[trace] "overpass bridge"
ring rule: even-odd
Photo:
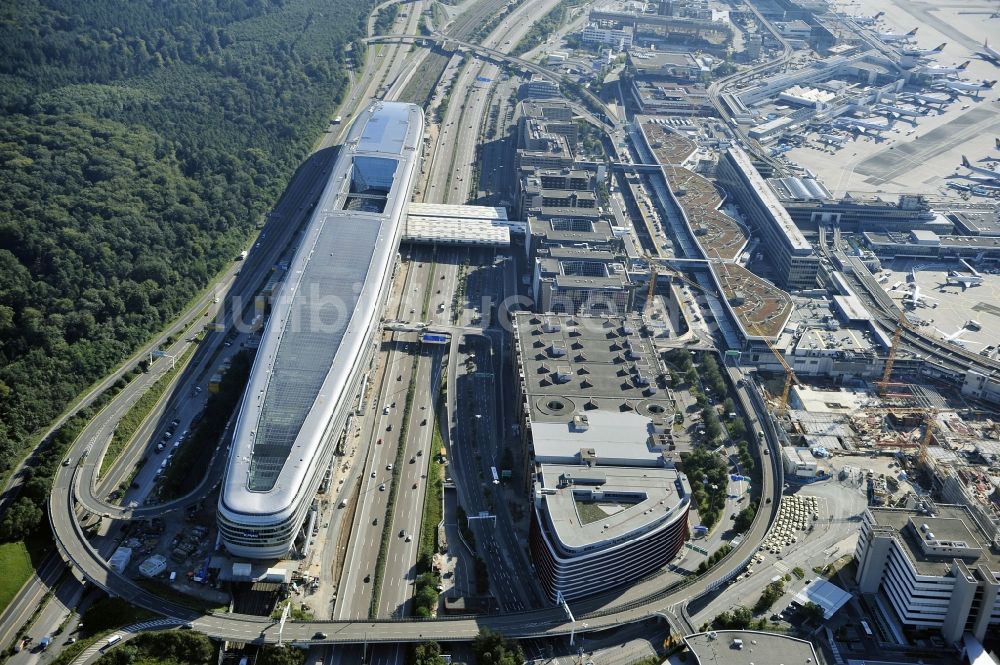
[[[662,173],[662,167],[657,164],[628,163],[618,162],[612,162],[611,167],[612,171],[629,174],[658,174]]]
[[[400,34],[372,36],[361,40],[367,43],[411,43],[419,45],[436,44],[444,50],[463,50],[475,53],[502,66],[514,67],[531,74],[537,75],[555,83],[561,83],[563,79],[562,75],[534,62],[495,49],[464,41],[438,33],[427,35]],[[583,113],[592,123],[616,129],[618,121],[601,100],[581,86],[578,91],[589,103],[600,109],[603,118],[587,112]]]

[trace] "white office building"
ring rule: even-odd
[[[876,604],[885,608],[894,615],[890,619],[904,626],[928,629],[939,629],[946,640],[956,642],[969,633],[981,642],[987,634],[1000,630],[1000,543],[988,539],[966,507],[953,505],[938,505],[922,511],[887,508],[870,508],[865,514],[856,550],[857,570],[856,578],[861,594],[875,594]]]
[[[620,28],[605,28],[595,23],[591,23],[586,26],[582,32],[581,36],[583,43],[592,43],[607,44],[622,50],[627,50],[631,48],[633,43],[633,29],[629,26],[624,26]]]

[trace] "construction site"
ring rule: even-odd
[[[891,381],[895,354],[890,353],[880,380],[855,387],[824,385],[807,386],[774,348],[784,368],[784,379],[765,383],[781,444],[786,483],[807,484],[836,477],[867,485],[869,505],[912,508],[927,500],[966,506],[991,540],[1000,537],[1000,424],[993,413],[976,408],[953,389]]]

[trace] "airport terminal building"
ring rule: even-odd
[[[275,302],[261,341],[235,424],[230,456],[218,504],[218,522],[223,542],[230,555],[258,559],[274,559],[288,555],[313,503],[313,499],[356,402],[375,351],[381,315],[389,293],[410,196],[417,175],[424,121],[421,108],[413,104],[376,102],[357,116],[312,215]]]
[[[717,172],[718,180],[733,197],[743,214],[763,239],[762,246],[773,264],[782,287],[790,290],[815,288],[820,264],[819,256],[805,238],[770,187],[754,166],[745,151],[735,145],[730,147],[719,161]]]
[[[540,580],[550,598],[576,599],[626,585],[666,565],[678,554],[687,536],[691,492],[686,476],[675,468],[678,450],[671,431],[676,403],[664,379],[664,367],[639,317],[594,316],[518,313],[514,321],[520,396],[518,403],[522,437],[531,466],[528,473],[532,503],[529,547]]]

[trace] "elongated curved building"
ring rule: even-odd
[[[424,122],[421,108],[412,104],[377,102],[356,116],[271,310],[236,422],[230,457],[219,500],[218,521],[225,548],[235,556],[270,559],[283,557],[292,547],[351,411],[356,407],[363,379],[371,360],[381,316],[388,295],[407,208],[417,173]]]

